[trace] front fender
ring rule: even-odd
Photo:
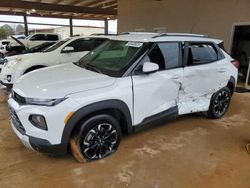
[[[72,132],[76,126],[79,121],[88,115],[95,112],[107,109],[116,109],[122,112],[126,119],[127,123],[127,129],[128,133],[131,133],[133,130],[132,125],[132,121],[131,114],[127,105],[122,101],[114,99],[115,100],[107,100],[99,102],[94,103],[86,106],[80,109],[76,112],[73,115],[68,121],[65,126],[62,137],[61,143],[68,143]]]

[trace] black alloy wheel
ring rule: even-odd
[[[229,106],[231,99],[231,94],[230,90],[226,87],[225,87],[221,89],[213,95],[211,100],[210,107],[208,113],[209,117],[216,119],[222,117],[226,112]]]
[[[74,131],[70,140],[71,150],[75,158],[79,162],[83,162],[95,160],[102,159],[110,155],[115,152],[118,148],[120,143],[121,134],[121,130],[119,122],[113,116],[106,114],[99,114],[101,115],[96,115],[86,120],[86,119],[81,122],[75,126],[79,128]]]
[[[81,140],[81,150],[88,159],[91,160],[101,159],[111,154],[116,151],[117,147],[118,139],[118,134],[116,129],[109,123],[100,123],[89,130],[85,137]]]

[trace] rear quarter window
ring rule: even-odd
[[[59,40],[58,36],[56,35],[49,35],[51,34],[47,35],[47,40],[50,41],[55,41]]]
[[[190,43],[188,47],[188,60],[187,65],[197,65],[211,63],[221,59],[221,55],[220,53],[213,43]]]

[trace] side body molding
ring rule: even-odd
[[[133,132],[132,124],[132,120],[130,111],[128,107],[123,101],[117,100],[105,100],[107,101],[103,101],[91,104],[84,107],[80,109],[76,112],[73,115],[68,121],[65,126],[62,137],[61,142],[62,143],[69,143],[69,140],[72,132],[75,127],[80,120],[90,114],[100,111],[104,111],[109,109],[113,109],[118,110],[124,115],[126,123],[126,127],[124,127],[128,134]]]

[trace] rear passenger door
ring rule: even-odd
[[[181,47],[180,49],[181,44],[177,42],[167,42],[165,43],[161,43],[155,44],[152,48],[144,57],[141,61],[138,66],[135,70],[132,77],[133,84],[134,104],[134,124],[139,124],[143,122],[147,122],[148,119],[153,118],[154,115],[158,115],[162,114],[165,115],[169,112],[177,113],[176,109],[177,105],[177,100],[183,74],[182,59],[180,53]],[[151,62],[155,63],[159,65],[159,71],[154,73],[148,74],[142,73],[142,67],[145,62]]]
[[[211,42],[187,42],[185,45],[184,61],[185,61],[184,73],[182,83],[182,87],[180,93],[178,105],[180,114],[193,113],[191,112],[207,111],[209,107],[211,95],[217,91],[221,86],[221,82],[219,78],[219,72],[217,66],[217,62],[222,59],[222,55],[218,50],[215,44]]]

